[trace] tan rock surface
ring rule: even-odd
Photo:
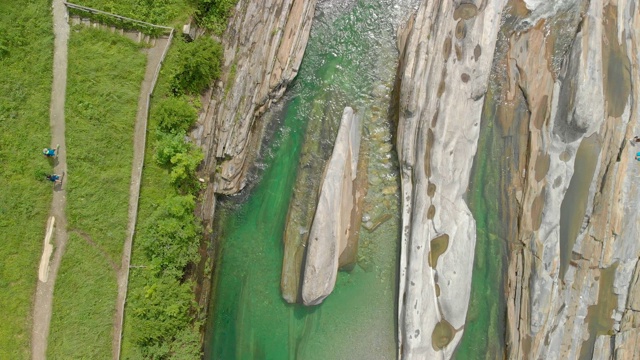
[[[205,220],[213,217],[214,193],[234,194],[246,185],[246,173],[261,142],[262,130],[261,115],[282,96],[287,86],[297,74],[305,49],[315,9],[316,0],[239,0],[232,18],[223,38],[224,52],[223,78],[204,98],[205,111],[202,115],[195,133],[205,151],[205,162],[201,175],[211,183],[207,188],[202,203],[202,216]]]
[[[635,0],[613,2],[594,0],[589,2],[569,1],[554,9],[535,1],[526,1],[531,13],[525,22],[531,25],[512,38],[509,53],[512,87],[524,93],[531,116],[529,143],[519,145],[528,151],[529,157],[524,179],[521,215],[518,238],[522,246],[512,248],[509,267],[508,308],[509,358],[581,359],[636,358],[638,318],[633,308],[638,303],[632,291],[637,289],[638,259],[640,252],[638,237],[640,221],[637,211],[639,169],[633,156],[640,148],[630,149],[628,140],[640,130],[637,124],[637,95],[639,87],[637,34],[639,17]],[[566,199],[569,189],[583,182],[587,191],[576,195],[587,205],[580,223],[563,222],[563,216],[580,211],[574,194]],[[572,240],[561,237],[561,227],[576,228],[575,244],[565,254],[561,242]],[[566,39],[572,39],[565,55],[557,53],[542,55],[540,49],[556,49]],[[540,154],[549,154],[549,163],[542,178],[536,172]],[[553,25],[577,15],[573,34],[568,20],[563,27]],[[586,174],[576,169],[594,164],[593,174]],[[591,146],[596,156],[582,156]],[[569,264],[561,273],[564,260]],[[553,63],[560,63],[556,73]],[[575,173],[583,178],[572,179]],[[563,201],[570,205],[563,210]]]

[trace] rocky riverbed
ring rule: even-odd
[[[504,357],[512,359],[533,358],[640,359],[640,289],[638,192],[640,169],[634,156],[640,145],[629,140],[640,133],[638,122],[640,7],[637,0],[476,0],[472,1],[420,1],[420,6],[398,32],[399,62],[395,95],[399,102],[395,145],[387,131],[378,136],[373,121],[365,119],[363,138],[366,144],[368,199],[389,200],[389,206],[364,205],[360,233],[372,232],[396,216],[394,198],[398,192],[402,200],[398,297],[398,358],[451,358],[467,329],[467,311],[470,301],[477,218],[486,214],[473,214],[466,203],[474,165],[484,154],[476,154],[481,127],[494,126],[502,131],[491,132],[505,152],[490,171],[501,173],[496,215],[505,224],[503,229],[485,229],[500,234],[507,253],[503,287],[506,299]],[[289,0],[259,2],[240,0],[232,23],[225,36],[225,76],[212,92],[197,132],[208,157],[202,172],[209,182],[201,211],[205,221],[213,214],[214,193],[233,194],[245,186],[247,170],[251,165],[262,136],[261,116],[298,72],[316,6],[315,1]],[[291,225],[285,231],[285,243],[290,240],[297,250],[286,254],[281,286],[286,301],[299,302],[304,246],[316,205],[321,181],[317,169],[323,168],[329,156],[337,127],[334,122],[308,124],[313,134],[325,134],[304,146],[318,146],[317,151],[305,150],[297,180],[315,191],[295,193],[289,207]],[[341,88],[318,97],[313,112],[336,114],[333,98],[350,89]],[[393,145],[397,151],[401,180],[400,189],[387,181],[386,172],[394,173]],[[361,239],[357,264],[366,270],[368,241]],[[304,165],[315,170],[305,175]],[[377,113],[368,103],[365,110]]]

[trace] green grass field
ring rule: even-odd
[[[68,153],[67,213],[69,237],[68,249],[63,258],[54,295],[54,302],[48,350],[48,357],[52,359],[107,358],[111,356],[111,336],[117,291],[116,277],[126,233],[133,148],[133,135],[139,92],[146,64],[146,57],[140,46],[121,36],[100,30],[77,27],[72,29],[69,43],[67,95],[66,104],[66,142]]]
[[[52,187],[37,175],[43,172],[50,172],[51,165],[40,153],[42,148],[50,145],[49,110],[51,93],[53,38],[50,8],[50,0],[36,0],[28,2],[0,1],[0,178],[4,184],[0,194],[0,232],[2,236],[0,243],[0,326],[0,359],[30,359],[31,310],[46,223],[51,204]]]

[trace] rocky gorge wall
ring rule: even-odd
[[[640,339],[638,308],[639,265],[638,166],[634,156],[640,147],[629,141],[638,131],[638,74],[640,17],[637,1],[571,0],[553,2],[512,0],[507,1],[484,1],[424,2],[399,36],[400,47],[398,149],[402,172],[403,225],[399,293],[399,358],[450,358],[464,331],[475,239],[475,222],[464,201],[478,138],[478,128],[483,108],[499,102],[497,120],[515,145],[513,166],[502,169],[511,195],[505,208],[517,210],[502,215],[505,223],[517,225],[507,240],[509,254],[506,281],[507,310],[506,359],[638,359]],[[489,82],[496,87],[497,100],[484,97]]]
[[[637,282],[639,252],[637,202],[638,170],[634,155],[637,150],[629,140],[637,133],[638,56],[637,39],[640,19],[635,1],[566,1],[554,8],[535,2],[526,2],[528,23],[509,39],[508,66],[511,94],[507,101],[513,100],[515,92],[521,92],[526,101],[530,116],[528,143],[520,146],[527,149],[528,159],[518,171],[522,178],[517,246],[511,251],[508,275],[508,314],[509,358],[638,359],[640,355],[638,351]],[[563,40],[567,45],[562,50],[558,46]]]
[[[270,106],[281,98],[289,84],[297,74],[306,47],[317,0],[239,0],[222,40],[224,48],[224,61],[221,78],[203,100],[204,109],[193,135],[204,150],[205,160],[200,173],[208,184],[201,202],[200,215],[207,222],[211,222],[215,206],[215,194],[233,194],[239,192],[246,184],[246,176],[261,143],[263,130],[262,116]]]
[[[637,206],[640,169],[634,156],[640,146],[628,140],[639,134],[638,118],[640,7],[637,0],[475,0],[435,1],[425,0],[398,34],[400,57],[397,94],[399,98],[397,144],[401,173],[402,222],[398,309],[399,359],[451,358],[464,333],[470,297],[476,225],[466,199],[484,108],[494,101],[500,102],[500,120],[507,130],[518,117],[518,134],[513,139],[516,152],[503,155],[518,157],[512,167],[500,169],[510,181],[508,209],[517,209],[503,215],[505,221],[516,226],[507,243],[509,253],[506,277],[507,325],[505,357],[511,359],[640,359],[640,219]],[[224,76],[205,99],[205,109],[195,136],[205,150],[204,178],[208,183],[200,212],[205,221],[213,216],[215,194],[234,194],[246,185],[246,173],[262,140],[262,114],[284,93],[286,86],[295,76],[301,62],[315,8],[315,0],[240,0],[225,36]],[[486,92],[494,77],[498,99],[487,99]]]

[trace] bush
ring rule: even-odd
[[[220,76],[220,70],[223,52],[221,44],[208,37],[201,37],[193,41],[184,45],[184,50],[178,54],[176,59],[177,69],[172,81],[172,89],[175,94],[182,94],[186,93],[197,94],[203,91],[210,85],[212,81]]]
[[[157,134],[156,153],[156,159],[157,163],[163,166],[171,166],[171,159],[176,155],[182,153],[187,153],[191,149],[193,145],[185,141],[186,134],[183,131],[175,134],[168,134],[160,132]]]
[[[196,21],[198,25],[210,30],[219,35],[223,33],[227,25],[227,20],[232,10],[236,3],[236,0],[194,0],[194,4],[197,8],[196,13]]]
[[[194,215],[195,201],[194,197],[190,195],[177,195],[166,198],[145,224],[139,242],[147,257],[151,262],[156,275],[162,274],[176,278],[181,278],[188,263],[197,261],[201,229]]]
[[[148,358],[159,359],[168,358],[171,353],[168,343],[172,341],[184,328],[189,328],[192,320],[191,311],[195,304],[193,299],[192,286],[191,282],[181,283],[172,277],[158,277],[148,276],[147,285],[139,289],[131,295],[135,300],[136,307],[132,308],[132,315],[137,319],[134,323],[135,327],[133,334],[135,342],[143,348],[143,355]]]
[[[158,133],[156,160],[158,164],[169,167],[170,171],[169,175],[171,184],[175,186],[176,188],[188,193],[198,190],[198,183],[195,176],[197,168],[204,158],[204,155],[201,149],[185,140],[185,134],[183,130],[182,132],[175,134]]]
[[[164,132],[169,133],[173,133],[186,132],[197,120],[198,114],[196,110],[188,101],[185,97],[169,97],[162,100],[158,106],[157,117],[159,121],[159,129]]]
[[[201,350],[200,339],[199,324],[194,325],[196,326],[186,328],[176,335],[176,337],[171,347],[171,358],[174,360],[184,360],[201,359],[203,354]]]
[[[184,190],[196,190],[197,181],[195,177],[197,168],[204,158],[202,150],[194,146],[190,151],[176,154],[171,159],[172,168],[170,175],[170,180],[173,185]]]

